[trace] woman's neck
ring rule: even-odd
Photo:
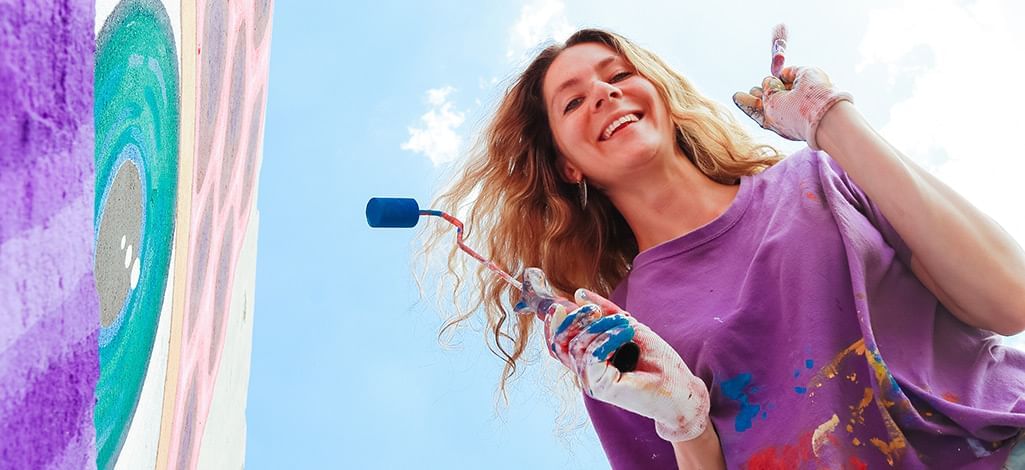
[[[721,184],[704,175],[687,158],[681,157],[660,160],[664,163],[638,174],[632,175],[615,188],[607,188],[606,193],[612,202],[623,215],[636,237],[640,252],[664,242],[677,238],[710,222],[727,210],[737,193],[739,186]]]

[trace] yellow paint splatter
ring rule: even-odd
[[[815,388],[820,388],[825,380],[835,378],[838,373],[839,364],[852,353],[859,355],[865,355],[865,348],[864,339],[859,339],[838,354],[829,362],[819,370],[817,374],[810,379],[806,388],[810,389]]]
[[[857,378],[856,372],[852,372],[852,373],[846,376],[846,378],[852,382],[856,382]]]
[[[851,417],[850,422],[853,424],[864,424],[864,418],[863,414],[865,409],[872,401],[874,393],[871,388],[865,388],[862,400],[855,406],[849,406],[851,413]]]
[[[904,449],[906,440],[902,432],[896,424],[888,411],[885,407],[883,400],[876,399],[875,402],[882,418],[889,437],[889,442],[885,442],[887,450],[880,448],[887,457],[888,462],[893,465],[891,460],[897,456],[899,450]]]
[[[897,452],[905,447],[903,439],[886,442],[878,438],[871,438],[870,442],[877,447],[886,458],[889,465],[892,466],[895,464],[895,459]]]
[[[857,446],[861,446],[862,444],[862,442],[856,437],[852,439],[852,441],[853,445]]]
[[[813,432],[812,441],[812,449],[815,456],[820,458],[819,451],[824,444],[826,443],[828,434],[834,431],[839,422],[839,417],[834,413],[831,418],[817,427],[817,429]]]

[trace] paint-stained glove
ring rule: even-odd
[[[708,423],[710,405],[708,391],[703,381],[694,376],[677,352],[654,332],[610,301],[585,289],[578,289],[575,295],[575,303],[582,306],[571,311],[563,303],[557,305],[545,319],[545,332],[550,353],[577,375],[588,396],[655,420],[657,434],[669,442],[692,440],[701,435]],[[611,356],[621,346],[632,340],[641,350],[635,371],[622,373],[611,364]],[[542,271],[531,267],[523,279],[534,284],[548,284]]]
[[[764,79],[761,87],[753,87],[749,93],[738,92],[733,95],[733,100],[736,105],[763,128],[770,130],[789,140],[805,140],[813,150],[820,150],[815,139],[815,134],[822,118],[833,105],[842,100],[853,102],[853,97],[848,93],[839,91],[833,86],[825,72],[815,67],[785,67],[780,73],[780,77],[769,76]]]

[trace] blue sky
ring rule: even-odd
[[[852,92],[861,111],[881,133],[996,219],[1020,242],[1025,240],[1025,223],[1015,202],[1025,200],[1025,187],[992,183],[993,167],[1004,173],[1023,173],[1025,160],[1006,151],[1008,137],[1020,132],[1021,117],[1002,101],[1004,92],[1018,89],[1025,66],[1005,59],[1025,49],[1025,34],[1011,27],[1025,20],[1022,7],[1009,1],[981,0],[974,2],[871,1],[845,5],[793,2],[772,17],[743,11],[765,11],[764,4],[717,6],[707,2],[642,2],[627,9],[619,2],[533,0],[526,2],[374,2],[373,6],[329,1],[279,2],[275,5],[265,144],[259,194],[260,221],[252,362],[247,413],[247,465],[252,468],[608,468],[590,425],[557,439],[553,427],[557,404],[538,386],[541,376],[532,369],[511,389],[511,405],[496,415],[493,394],[502,364],[486,350],[478,332],[465,331],[456,338],[463,346],[445,351],[435,337],[441,323],[429,298],[418,304],[410,267],[414,231],[368,229],[363,210],[371,196],[408,196],[427,204],[515,71],[525,50],[544,39],[584,25],[613,28],[661,55],[712,98],[728,104],[732,93],[758,84],[768,70],[769,35],[775,22],[786,21],[792,33],[787,63],[823,67],[838,85]],[[788,152],[801,147],[750,125],[752,133]]]

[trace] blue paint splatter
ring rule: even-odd
[[[794,372],[793,378],[798,378],[800,375],[800,371],[799,369],[795,369]]]
[[[593,356],[603,361],[608,360],[611,355],[618,350],[621,346],[630,341],[634,338],[635,334],[634,328],[629,326],[610,336],[606,343],[598,348],[593,352]]]
[[[807,389],[808,388],[799,386],[794,388],[795,392],[799,394],[805,394],[807,391]]]
[[[609,316],[603,317],[589,325],[586,331],[593,334],[601,333],[616,327],[623,327],[628,326],[629,322],[625,316],[614,315],[616,316]]]
[[[752,425],[752,419],[757,416],[760,409],[759,405],[750,403],[748,394],[744,390],[750,384],[752,377],[752,373],[741,373],[726,381],[721,384],[721,390],[728,398],[738,401],[740,405],[740,409],[735,420],[735,431],[740,432],[747,431]]]
[[[595,306],[590,304],[584,306],[572,313],[566,317],[564,319],[557,329],[555,334],[557,335],[562,333],[582,315],[588,315],[594,310]]]
[[[812,369],[814,364],[814,362],[812,359],[808,359],[805,361],[805,365],[807,369]]]

